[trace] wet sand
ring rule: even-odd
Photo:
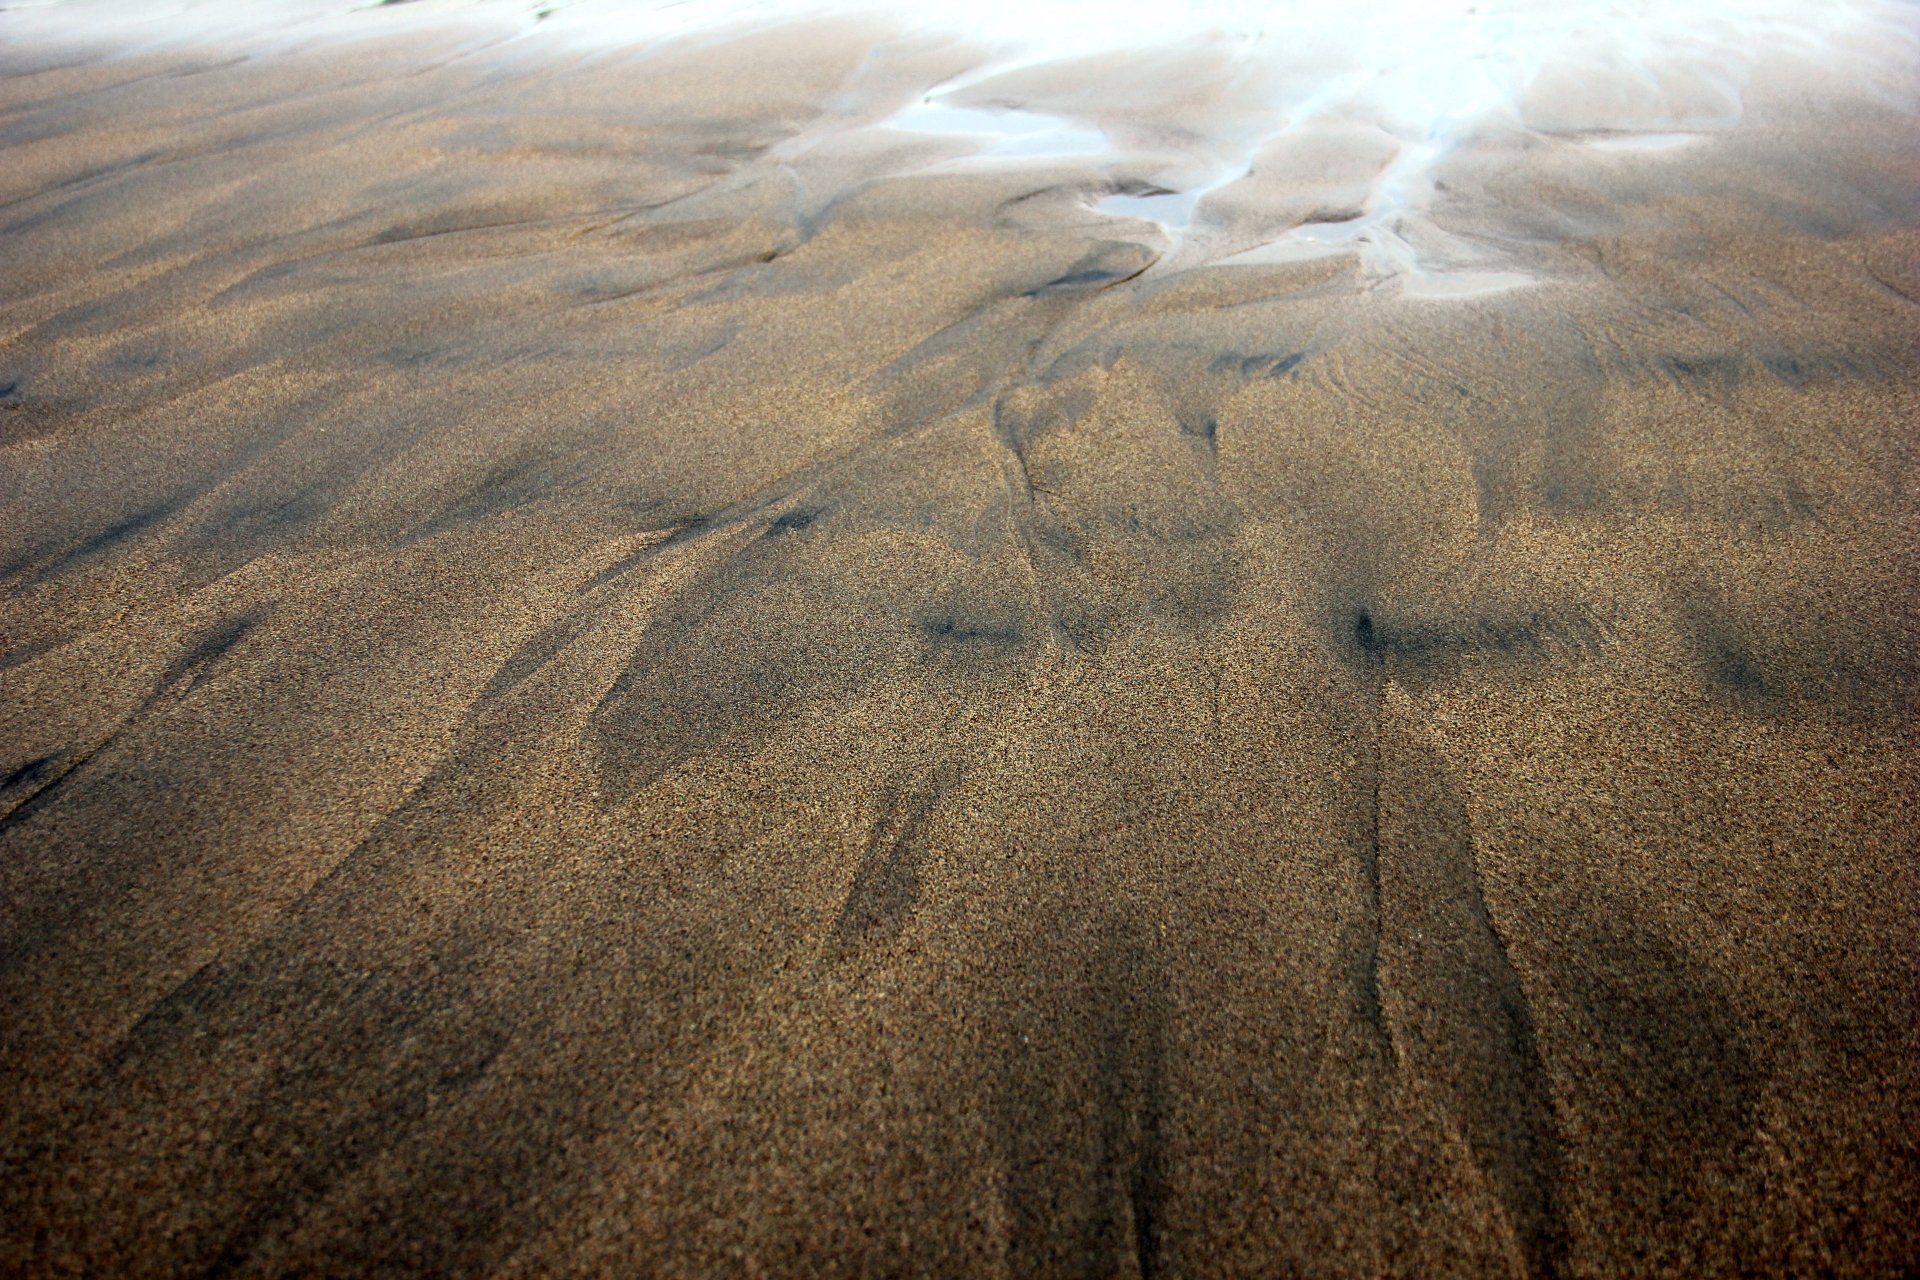
[[[23,46],[0,55],[0,477],[0,1270],[20,1275],[1896,1275],[1920,1265],[1915,900],[1920,127],[1893,110],[1783,112],[1677,158],[1601,154],[1541,132],[1491,140],[1440,172],[1450,216],[1532,283],[1465,297],[1421,297],[1346,256],[1191,269],[1160,228],[1091,210],[1116,180],[1090,164],[950,165],[954,139],[867,128],[964,63],[936,42],[871,61],[871,32],[830,25],[638,53],[565,56],[432,34],[242,59],[190,48],[122,58]],[[1236,253],[1279,196],[1221,206],[1203,232]]]

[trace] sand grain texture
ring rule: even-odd
[[[425,37],[251,57],[8,55],[0,90],[0,476],[0,1270],[19,1275],[1896,1275],[1917,1266],[1914,887],[1920,128],[1890,112],[1757,125],[1687,162],[1461,156],[1448,195],[1543,282],[1483,297],[1423,300],[1375,287],[1351,259],[1167,271],[1154,228],[1087,210],[1105,179],[1081,167],[933,168],[952,140],[849,129],[848,85],[876,119],[952,69],[953,53],[827,26],[637,55],[567,57]]]

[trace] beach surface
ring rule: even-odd
[[[849,16],[610,45],[530,36],[409,6],[356,13],[350,32],[146,41],[0,12],[0,1271],[13,1275],[1205,1276],[1911,1274],[1920,1264],[1920,743],[1920,123],[1898,96],[1767,61],[1728,107],[1667,80],[1650,115],[1599,73],[1531,82],[1524,102],[1416,152],[1386,105],[1317,107],[1308,127],[1269,128],[1250,104],[1300,67],[1243,76],[1206,42],[998,72],[978,47]]]

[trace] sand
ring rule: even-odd
[[[1183,264],[1254,241],[1281,199],[1226,201],[1182,250],[1153,225],[1091,210],[1115,179],[1090,163],[968,166],[955,139],[864,129],[957,65],[938,43],[868,66],[871,32],[832,24],[636,53],[559,55],[435,34],[275,52],[8,50],[0,86],[0,814],[0,1270],[17,1275],[1896,1275],[1920,1266],[1915,907],[1920,127],[1899,111],[1787,111],[1675,158],[1599,153],[1535,132],[1489,141],[1442,172],[1450,215],[1527,284],[1437,298],[1342,254],[1244,265]],[[865,65],[864,106],[827,107]]]

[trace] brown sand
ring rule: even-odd
[[[1750,131],[1681,166],[1491,156],[1451,171],[1458,210],[1508,210],[1509,247],[1549,283],[1481,298],[1427,302],[1366,290],[1351,261],[1150,273],[1157,233],[1087,212],[1085,170],[902,174],[901,149],[949,155],[951,142],[853,133],[775,162],[861,63],[860,33],[824,30],[634,58],[555,59],[394,42],[268,58],[14,59],[0,89],[0,387],[0,665],[0,1270],[9,1274],[868,1275],[1897,1274],[1917,1265],[1914,882],[1920,133],[1904,118],[1860,116]],[[891,104],[946,71],[930,46]]]

